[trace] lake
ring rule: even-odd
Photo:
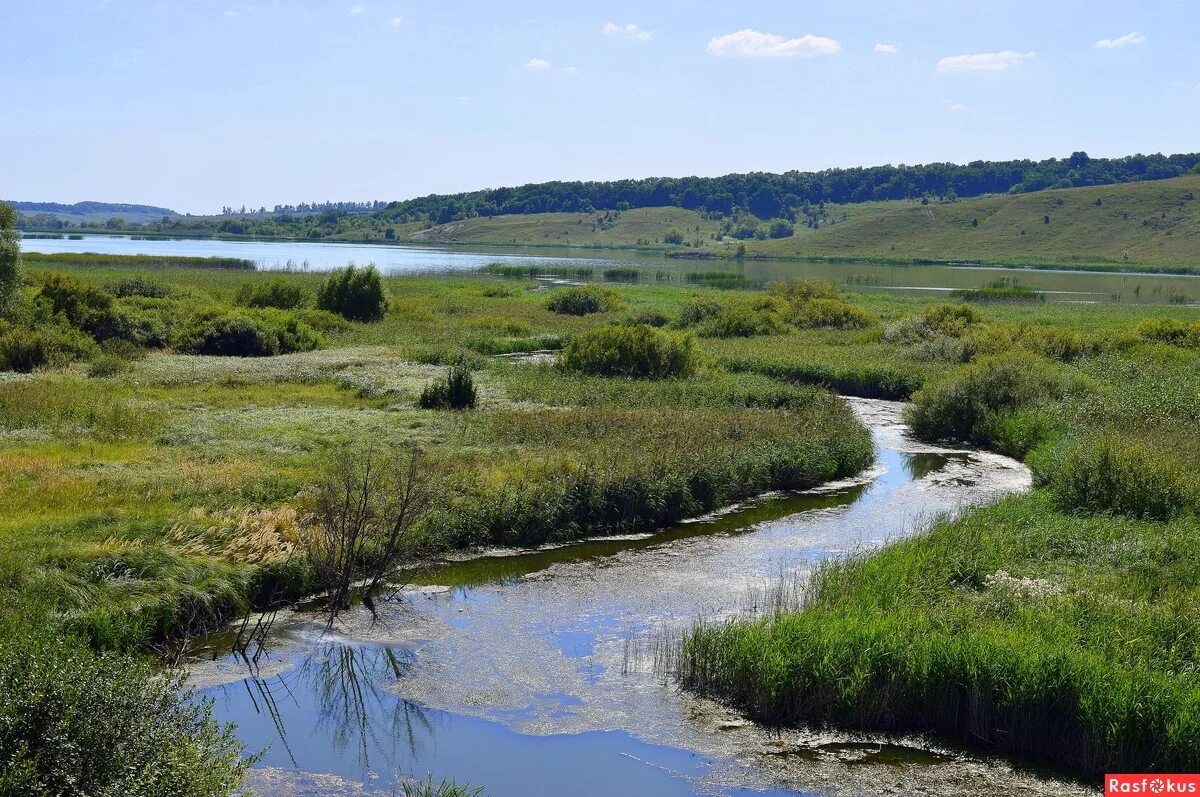
[[[91,234],[72,238],[29,237],[21,240],[24,251],[41,253],[84,252],[170,256],[230,257],[250,260],[263,270],[286,269],[324,271],[354,263],[361,265],[372,263],[390,274],[477,269],[492,263],[520,265],[571,266],[595,269],[598,277],[608,269],[636,269],[649,281],[665,273],[684,278],[690,272],[726,272],[740,275],[752,283],[789,279],[818,279],[831,281],[850,291],[880,291],[935,295],[957,289],[976,288],[1005,277],[1045,293],[1049,301],[1148,304],[1200,302],[1200,277],[1192,276],[1008,269],[999,267],[853,264],[783,260],[692,260],[666,257],[662,252],[506,246],[469,248],[298,241],[257,241],[150,237]]]

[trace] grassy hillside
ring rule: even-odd
[[[1188,266],[1200,265],[1200,175],[1168,180],[985,197],[949,203],[922,203],[905,200],[826,206],[826,221],[814,230],[798,223],[794,237],[745,243],[748,256],[867,258],[893,260],[947,259],[1034,264],[1077,263]],[[668,248],[714,255],[732,255],[739,241],[714,239],[720,225],[697,212],[668,207],[635,209],[621,212],[524,214],[469,219],[411,233],[409,241],[451,243],[633,247],[662,246],[665,235],[674,228],[683,233],[685,244]]]
[[[413,241],[454,243],[624,247],[665,245],[662,239],[674,229],[678,230],[689,244],[713,245],[713,236],[720,227],[718,222],[705,219],[700,212],[673,207],[661,207],[590,213],[546,213],[479,217],[432,227],[409,236]]]
[[[812,230],[800,227],[793,238],[747,243],[748,253],[765,255],[1004,260],[1036,262],[1126,262],[1148,264],[1200,264],[1200,175],[1162,181],[1046,191],[1028,194],[986,197],[952,203],[923,205],[907,201],[862,204],[851,207],[844,221],[839,213],[832,214],[838,223]]]

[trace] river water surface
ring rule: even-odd
[[[949,794],[1016,791],[1059,795],[1087,789],[999,759],[981,757],[922,739],[883,739],[812,730],[769,731],[710,701],[680,692],[654,663],[660,643],[699,619],[712,623],[754,609],[769,583],[801,578],[822,560],[869,548],[919,530],[931,517],[1029,488],[1029,473],[1020,463],[990,453],[929,446],[907,437],[894,402],[850,400],[876,438],[877,464],[858,478],[800,494],[772,495],[731,511],[679,525],[656,535],[597,540],[528,552],[499,551],[440,565],[385,603],[375,622],[364,612],[345,616],[332,634],[302,612],[282,617],[256,664],[217,652],[190,665],[194,683],[250,749],[267,751],[250,778],[257,792],[268,795],[388,795],[404,778],[450,778],[483,786],[492,797],[640,795]]]

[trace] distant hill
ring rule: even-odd
[[[797,222],[791,236],[765,240],[737,238],[727,230],[716,240],[723,225],[702,213],[675,208],[646,208],[620,212],[523,214],[473,218],[406,233],[399,238],[429,243],[557,245],[589,247],[657,246],[685,256],[730,256],[743,244],[746,256],[865,259],[902,262],[945,260],[1057,265],[1110,264],[1115,267],[1161,267],[1200,269],[1200,174],[1175,179],[989,196],[950,202],[897,200],[825,206],[821,220],[814,228]],[[663,243],[678,232],[685,244],[670,246]]]
[[[72,204],[3,200],[16,209],[18,213],[26,218],[26,226],[35,227],[53,226],[45,223],[50,220],[78,225],[83,222],[102,223],[118,217],[128,224],[137,225],[161,222],[164,217],[175,218],[181,215],[170,209],[154,206],[138,204],[85,201]]]

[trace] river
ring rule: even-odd
[[[711,701],[680,692],[654,661],[662,643],[696,621],[716,622],[752,610],[772,583],[794,583],[825,559],[873,547],[917,531],[931,518],[1029,488],[1030,476],[1024,465],[995,454],[927,445],[907,436],[897,403],[849,399],[876,439],[877,464],[860,477],[799,494],[778,494],[654,534],[597,540],[533,551],[494,551],[437,566],[387,601],[374,622],[365,611],[345,615],[332,633],[302,611],[281,616],[256,663],[228,655],[218,639],[209,655],[190,662],[191,679],[251,750],[266,750],[249,779],[258,794],[270,795],[390,795],[402,778],[450,778],[484,787],[491,797],[542,795],[604,796],[859,794],[1088,793],[1077,783],[928,740],[876,738],[828,731],[764,729]]]
[[[791,279],[818,279],[831,281],[850,291],[880,291],[937,295],[957,289],[977,288],[999,279],[1012,279],[1044,293],[1050,301],[1143,304],[1185,303],[1200,300],[1200,277],[1190,276],[1009,269],[994,267],[852,264],[785,260],[691,260],[665,257],[664,253],[628,250],[595,250],[559,247],[444,247],[296,241],[259,241],[88,234],[69,237],[28,237],[21,240],[23,251],[40,253],[81,252],[167,256],[230,257],[250,260],[262,269],[331,270],[352,262],[361,265],[372,263],[393,274],[477,269],[491,263],[523,265],[568,265],[595,269],[598,278],[605,269],[637,269],[646,281],[656,281],[664,273],[683,278],[689,272],[731,272],[742,276],[752,283]]]

